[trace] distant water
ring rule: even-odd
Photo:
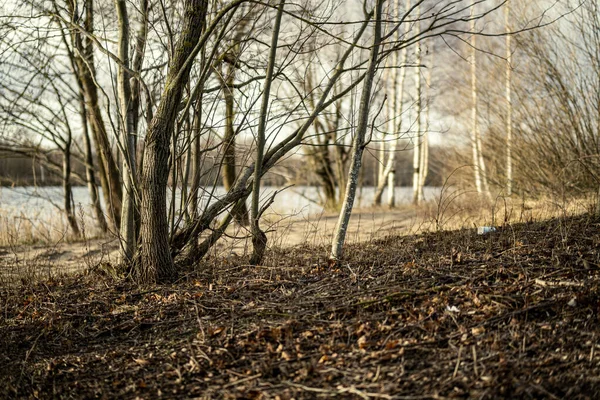
[[[14,188],[0,187],[0,224],[11,223],[11,220],[20,219],[34,221],[45,224],[57,224],[61,226],[66,226],[64,218],[61,214],[63,200],[61,187],[20,187]],[[315,187],[301,186],[293,186],[277,194],[274,202],[269,211],[286,215],[306,216],[320,213],[324,210],[319,204],[319,192]],[[74,201],[78,217],[83,213],[87,226],[93,226],[93,213],[90,204],[89,192],[86,187],[73,187]],[[366,207],[372,205],[375,189],[372,187],[366,187],[357,192],[355,207]],[[201,194],[200,208],[204,207],[225,194],[224,187],[217,187],[214,192],[206,191]],[[395,187],[395,193],[397,204],[408,203],[412,200],[412,188],[406,187]],[[440,192],[440,188],[432,187],[426,187],[424,191],[426,200],[433,200]],[[260,196],[266,201],[278,187],[264,187]],[[177,192],[176,202],[180,204],[180,196]],[[387,192],[384,192],[383,202],[387,199]],[[169,192],[168,199],[172,198]]]

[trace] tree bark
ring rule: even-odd
[[[169,169],[168,163],[171,137],[183,91],[188,79],[192,63],[185,63],[192,54],[195,46],[198,42],[205,23],[208,0],[184,0],[184,18],[182,32],[175,46],[175,50],[168,68],[166,83],[157,109],[147,132],[141,181],[141,219],[140,238],[141,242],[139,262],[135,264],[135,274],[138,281],[145,283],[165,280],[175,276],[176,272],[170,250],[169,243],[166,197]]]
[[[250,265],[257,265],[261,263],[263,258],[266,247],[267,238],[265,234],[260,228],[259,222],[260,216],[259,204],[260,196],[260,187],[264,154],[266,128],[270,91],[274,73],[279,35],[285,0],[280,0],[273,30],[269,57],[263,90],[263,94],[256,140],[256,152],[254,176],[252,197],[251,202],[251,228],[253,248],[253,253],[250,260]]]
[[[228,192],[234,185],[237,177],[236,166],[237,162],[236,157],[236,133],[234,128],[235,116],[234,105],[235,107],[234,87],[236,66],[228,63],[225,79],[223,83],[224,87],[225,113],[225,122],[224,149],[222,173],[222,178],[224,187]],[[244,202],[240,207],[235,208],[233,218],[239,225],[246,226],[249,224],[248,210]]]
[[[422,141],[421,134],[422,128],[421,124],[422,104],[421,71],[420,72],[421,56],[421,43],[419,42],[416,46],[416,59],[415,78],[416,100],[416,138],[414,142],[413,157],[413,204],[420,204],[422,200],[420,188],[421,174],[421,151]],[[420,22],[416,20],[416,35],[420,35]],[[418,5],[416,10],[417,18],[420,18],[420,5]]]
[[[471,64],[471,81],[472,103],[472,131],[471,135],[472,145],[475,180],[476,189],[478,194],[484,194],[490,197],[487,179],[485,172],[485,166],[482,151],[481,135],[478,120],[478,104],[477,81],[477,59],[476,54],[477,50],[476,31],[475,33],[476,23],[475,15],[476,5],[476,0],[472,0],[471,5],[471,49],[472,53]]]
[[[72,38],[73,46],[76,50],[75,60],[77,68],[77,72],[82,85],[93,139],[97,152],[99,167],[99,174],[108,216],[113,226],[118,229],[120,223],[122,190],[121,188],[118,168],[113,156],[99,104],[98,92],[95,80],[95,71],[93,53],[93,45],[91,39],[86,38],[85,44],[77,30],[72,30]],[[93,0],[85,0],[85,16],[83,29],[92,36],[94,29],[94,15]],[[73,1],[68,1],[73,23],[77,23],[79,17]]]
[[[345,197],[336,227],[331,249],[330,260],[331,263],[337,264],[342,257],[346,234],[351,215],[357,187],[359,174],[362,162],[362,156],[365,144],[365,138],[368,126],[371,95],[374,78],[377,70],[377,58],[381,40],[382,8],[384,0],[377,0],[375,6],[375,21],[373,43],[371,48],[369,60],[360,102],[358,126],[353,139],[352,150],[352,163],[348,175]]]
[[[428,175],[429,163],[429,149],[430,109],[431,98],[430,94],[431,88],[431,73],[433,66],[433,62],[430,62],[426,69],[425,83],[427,95],[427,98],[425,106],[425,129],[422,138],[420,158],[420,166],[419,193],[420,201],[424,201],[424,189],[426,180]],[[426,39],[426,47],[430,41]],[[431,55],[429,59],[433,59]]]
[[[122,262],[129,263],[134,255],[136,244],[135,211],[135,186],[134,182],[136,171],[136,144],[134,126],[134,115],[136,110],[132,109],[130,76],[129,70],[129,19],[125,0],[115,0],[115,8],[117,12],[119,31],[119,39],[118,54],[121,64],[117,66],[117,88],[119,103],[120,127],[123,150],[122,178],[123,186],[122,208],[120,230],[121,248],[122,252],[121,256]]]
[[[75,237],[80,237],[81,233],[78,225],[73,206],[73,198],[71,182],[70,183],[71,171],[71,138],[69,134],[63,150],[63,170],[62,177],[64,197],[64,208],[71,231]]]
[[[87,184],[91,202],[99,227],[104,234],[108,231],[108,227],[100,202],[95,175],[91,142],[89,134],[88,124],[85,106],[85,101],[83,97],[83,92],[80,95],[80,112],[83,134],[85,149],[86,171],[86,182]]]
[[[512,165],[512,112],[511,89],[511,70],[512,58],[510,26],[510,0],[507,0],[505,7],[505,19],[506,41],[506,104],[507,108],[506,115],[506,189],[508,197],[512,195],[513,188]]]

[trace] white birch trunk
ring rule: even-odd
[[[420,204],[420,180],[421,176],[420,172],[421,160],[421,133],[422,129],[421,124],[422,102],[421,73],[420,69],[421,59],[421,46],[419,41],[416,48],[415,88],[416,90],[416,133],[414,142],[413,159],[413,204]],[[420,31],[420,21],[415,22],[416,28],[416,35],[419,35]],[[417,6],[416,11],[418,19],[420,16],[420,6]]]
[[[343,255],[343,247],[356,193],[359,174],[361,167],[365,138],[368,126],[372,86],[377,68],[377,59],[381,38],[382,5],[384,0],[377,0],[375,6],[375,21],[373,45],[370,52],[369,62],[362,91],[359,112],[359,119],[352,146],[351,165],[348,175],[345,197],[336,227],[331,249],[330,262],[337,263]]]
[[[389,208],[395,207],[395,168],[396,152],[401,135],[404,107],[403,99],[404,93],[404,86],[406,74],[406,65],[408,54],[408,50],[406,47],[402,49],[400,65],[396,65],[397,68],[401,67],[400,71],[396,70],[395,75],[394,87],[396,92],[394,98],[394,108],[397,113],[398,123],[396,124],[394,146],[388,161],[388,196],[387,203]],[[396,15],[398,18],[400,14],[399,4],[398,0],[395,1]],[[406,23],[405,32],[405,37],[410,32],[410,24]],[[410,9],[411,4],[411,0],[406,0],[406,10]],[[399,34],[396,32],[396,41],[399,41]],[[397,58],[397,53],[394,54]]]
[[[392,99],[390,102],[393,112],[391,113],[390,120],[391,131],[393,135],[390,145],[388,158],[383,173],[383,178],[379,183],[375,193],[374,201],[375,205],[380,205],[382,195],[386,185],[388,188],[388,206],[391,208],[395,206],[395,167],[396,153],[402,127],[403,101],[404,84],[406,75],[406,70],[405,66],[407,58],[407,49],[406,47],[401,50],[400,61],[397,50],[393,53],[392,64],[394,68],[393,73]],[[398,20],[400,13],[399,4],[399,0],[395,0],[394,5],[394,17]],[[394,35],[394,40],[397,44],[399,40],[399,33],[398,29]],[[410,31],[410,24],[406,23],[405,34]],[[405,8],[410,9],[410,0],[407,0]]]
[[[513,189],[512,162],[512,112],[511,89],[511,75],[512,53],[511,46],[510,23],[510,0],[508,0],[505,6],[505,19],[506,41],[506,104],[507,108],[506,121],[506,181],[507,179],[506,187],[507,195],[511,197]]]
[[[427,100],[425,104],[425,128],[423,133],[421,147],[419,172],[420,172],[419,190],[418,194],[420,202],[424,201],[424,188],[428,173],[429,149],[429,140],[430,118],[430,108],[431,98],[430,94],[431,86],[431,77],[433,65],[432,61],[426,70],[426,78]],[[433,62],[433,54],[429,57]],[[428,39],[425,44],[428,45],[429,41]]]
[[[478,121],[478,104],[477,81],[477,68],[476,47],[477,45],[475,27],[475,14],[476,0],[472,0],[471,5],[471,49],[472,53],[471,64],[471,81],[472,103],[472,124],[471,135],[473,155],[473,160],[476,190],[479,195],[484,194],[490,198],[490,194],[485,172],[485,166],[482,151],[481,136]]]

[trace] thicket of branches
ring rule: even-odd
[[[544,185],[549,177],[533,176],[523,164],[533,154],[550,165],[543,173],[552,176],[578,154],[582,175],[594,169],[598,148],[597,94],[583,98],[586,88],[598,83],[597,27],[587,25],[597,6],[588,4],[569,16],[590,39],[582,49],[560,30],[531,30],[553,20],[540,11],[535,19],[515,18],[513,26],[488,26],[485,21],[502,21],[509,2],[497,0],[455,0],[289,2],[178,0],[53,0],[49,1],[25,0],[4,11],[0,35],[3,62],[0,68],[0,115],[3,131],[0,149],[42,160],[63,182],[65,211],[74,235],[80,234],[72,205],[73,159],[85,166],[85,176],[76,175],[78,182],[86,182],[99,224],[120,238],[123,262],[141,283],[175,277],[177,264],[198,262],[233,223],[249,225],[254,247],[252,263],[260,263],[267,241],[259,219],[273,199],[260,197],[261,182],[280,164],[297,153],[311,160],[327,208],[341,210],[330,258],[336,263],[342,256],[345,232],[352,209],[365,149],[378,157],[378,202],[387,185],[390,206],[394,206],[393,189],[396,184],[397,151],[413,151],[414,202],[421,202],[428,169],[430,132],[445,130],[444,125],[431,122],[451,115],[460,121],[459,103],[446,115],[448,107],[435,106],[444,82],[436,72],[447,52],[466,55],[485,47],[474,38],[504,38],[525,31],[517,46],[533,61],[526,72],[541,78],[534,84],[528,79],[514,80],[516,102],[514,117],[514,149],[515,190],[523,190],[531,180]],[[489,124],[480,134],[475,59],[471,58],[473,104],[463,107],[472,111],[475,183],[488,180],[496,190],[505,186],[504,167],[484,170],[503,147],[487,144],[504,136],[502,125]],[[566,59],[558,56],[569,43],[583,56]],[[532,89],[555,100],[538,102],[528,94]],[[570,62],[587,73],[567,75]],[[467,59],[453,68],[470,70]],[[550,130],[573,135],[543,136]]]

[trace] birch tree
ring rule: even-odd
[[[478,118],[477,68],[477,46],[476,23],[475,13],[477,4],[476,0],[472,0],[471,5],[471,40],[470,44],[471,48],[471,96],[472,100],[471,117],[472,120],[471,135],[473,159],[475,182],[476,189],[478,194],[487,196],[489,199],[491,196],[487,179],[485,165],[482,152],[482,146],[481,135]]]
[[[396,51],[393,54],[391,63],[393,67],[392,77],[392,92],[390,104],[393,111],[390,117],[392,137],[388,154],[388,158],[377,186],[374,198],[374,205],[380,205],[384,189],[387,184],[388,192],[388,206],[391,208],[395,206],[395,171],[396,155],[398,148],[398,144],[401,137],[402,126],[404,107],[403,99],[404,91],[404,84],[407,70],[406,66],[408,54],[408,48],[404,47],[400,52]],[[395,0],[394,7],[395,18],[398,19],[400,15],[400,7],[399,0]],[[405,24],[404,37],[407,37],[410,31],[410,24]],[[394,38],[397,43],[400,40],[399,29],[394,33]],[[405,10],[409,10],[411,6],[410,0],[406,0]]]
[[[511,77],[512,63],[511,34],[510,19],[510,0],[507,0],[505,7],[506,57],[506,76],[505,80],[506,90],[506,167],[506,192],[508,196],[512,195],[513,188],[512,165],[512,111],[511,88],[512,81]]]
[[[373,82],[377,71],[379,49],[382,33],[382,8],[384,0],[376,0],[374,12],[375,13],[373,43],[371,49],[365,78],[362,90],[359,110],[358,125],[355,132],[352,145],[351,163],[347,181],[345,197],[334,233],[330,257],[331,263],[338,263],[343,253],[343,248],[355,197],[362,160],[362,156],[365,144],[365,139],[368,127]]]
[[[422,138],[420,157],[420,163],[419,170],[420,174],[419,183],[419,192],[420,200],[424,201],[424,190],[429,168],[429,144],[430,122],[430,114],[432,98],[431,93],[431,81],[433,65],[433,52],[429,52],[430,56],[429,57],[430,62],[428,64],[425,73],[425,83],[427,95],[427,98],[425,106],[425,127]],[[429,43],[428,39],[425,46]]]
[[[413,189],[413,204],[420,204],[422,200],[422,196],[420,188],[421,178],[421,154],[422,140],[421,136],[422,126],[421,127],[422,101],[421,72],[420,68],[422,59],[421,58],[421,43],[418,43],[415,50],[416,59],[415,76],[414,74],[415,84],[415,97],[416,95],[415,106],[416,121],[415,123],[416,131],[413,140],[413,181],[412,185]],[[420,34],[420,5],[417,5],[417,17],[416,28],[417,34]]]

